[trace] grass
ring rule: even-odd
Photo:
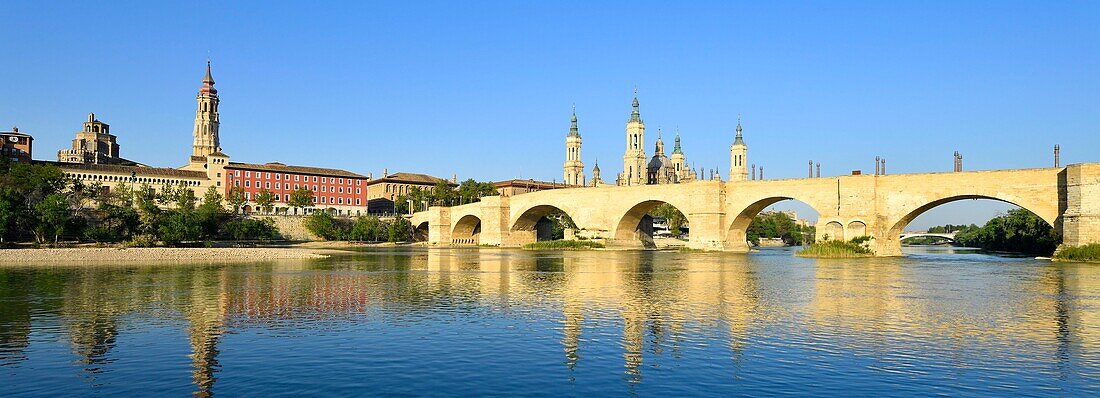
[[[603,244],[598,242],[590,241],[564,240],[555,240],[551,241],[544,241],[529,243],[524,245],[523,248],[529,250],[557,250],[561,249],[570,250],[577,250],[597,248],[604,248]]]
[[[1089,245],[1063,247],[1054,254],[1053,258],[1055,261],[1088,262],[1100,262],[1100,244],[1093,244],[1087,244]]]
[[[811,244],[804,249],[796,253],[797,256],[804,257],[829,258],[849,258],[868,257],[873,255],[873,252],[854,240],[848,242],[836,240],[819,242]]]

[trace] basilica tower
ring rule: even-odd
[[[677,176],[677,181],[683,181],[688,180],[687,175],[688,170],[686,166],[686,161],[681,146],[681,140],[678,130],[674,140],[674,148],[670,157],[673,168]]]
[[[564,183],[568,185],[579,186],[585,185],[584,166],[581,160],[581,151],[582,139],[579,133],[577,122],[577,118],[574,106],[571,122],[571,126],[566,139],[566,160],[564,164]]]
[[[623,171],[618,180],[618,185],[641,185],[645,184],[646,178],[646,157],[644,149],[644,144],[645,126],[640,116],[639,107],[639,102],[637,98],[637,91],[635,90],[634,98],[632,104],[632,112],[626,126],[626,150],[623,159],[624,164]]]
[[[729,181],[743,181],[748,179],[747,160],[747,145],[743,142],[742,132],[741,119],[738,115],[738,123],[736,127],[736,133],[735,140],[730,149],[730,164]]]
[[[219,123],[218,109],[219,101],[217,91],[214,87],[215,82],[212,78],[210,61],[208,61],[205,75],[197,97],[198,106],[194,123],[192,163],[197,162],[205,162],[205,157],[216,152],[220,152]]]

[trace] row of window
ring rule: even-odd
[[[151,184],[163,184],[176,185],[197,186],[201,183],[198,181],[192,181],[172,179],[153,178],[141,177],[133,177],[113,175],[86,174],[66,173],[66,176],[73,179],[112,182],[129,182]]]
[[[326,197],[323,196],[319,197],[313,197],[313,203],[330,204],[338,204],[342,205],[345,204],[344,198]],[[275,201],[289,202],[289,195],[283,194],[280,201],[280,195],[275,195]],[[245,196],[245,200],[252,200],[252,194],[246,191]],[[355,205],[361,205],[361,199],[357,198],[353,201]],[[350,205],[352,204],[351,199],[348,199],[346,204]]]
[[[318,186],[314,185],[311,190],[315,192],[349,193],[348,194],[352,193],[352,188],[348,187],[345,192],[345,187],[321,186],[318,192]],[[255,187],[258,188],[271,189],[273,183],[269,182],[265,182],[262,186],[260,181],[255,181]],[[244,188],[251,188],[253,184],[251,180],[244,180]],[[308,189],[309,185],[304,185],[294,184],[293,189],[298,190],[296,189],[304,188]],[[283,189],[281,183],[276,182],[274,185],[274,189],[279,190]],[[362,194],[362,188],[354,188],[354,194]],[[241,187],[241,180],[234,180],[234,186]],[[286,189],[290,189],[291,185],[287,182]]]
[[[353,181],[355,185],[361,185],[362,180],[349,178],[325,177],[312,176],[312,182],[339,184],[343,184],[352,185]],[[274,180],[282,180],[291,181],[291,174],[274,173]],[[261,172],[256,171],[255,178],[272,179],[272,173],[268,172]],[[311,176],[303,176],[295,174],[292,179],[296,182],[304,181],[309,182]],[[242,170],[234,170],[231,176],[239,178],[242,174]],[[246,170],[243,172],[245,178],[252,178],[252,172]]]

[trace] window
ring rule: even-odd
[[[361,200],[359,198],[355,199],[355,201],[356,206],[361,204]]]
[[[290,180],[290,175],[288,174],[284,174],[284,179],[288,181]]]
[[[317,182],[318,181],[318,177],[317,176],[313,176],[312,179],[313,182]]]
[[[343,178],[339,178],[339,183],[342,184],[344,183],[344,179]]]
[[[326,203],[326,199],[325,197],[321,197],[321,203],[324,203],[322,204]]]
[[[339,189],[338,187],[339,193],[344,193],[343,187],[339,187]]]
[[[327,192],[327,186],[321,186],[321,192]]]
[[[265,189],[269,189],[271,188],[271,184],[270,182],[266,182],[265,185],[266,185]]]
[[[356,180],[356,184],[357,186],[361,185],[362,180]]]
[[[319,191],[318,190],[318,186],[317,185],[313,185],[312,191],[315,192]]]
[[[289,195],[285,194],[283,196],[283,201],[285,202],[289,202]]]
[[[236,170],[235,169],[234,174],[236,177],[240,177],[241,173],[240,174],[240,170]]]
[[[338,198],[338,202],[339,204],[343,204],[343,198],[341,197],[342,198]]]
[[[250,181],[248,180],[245,181],[245,186],[246,188],[250,187]]]
[[[298,190],[299,188],[299,184],[295,184],[294,187],[295,190]]]
[[[234,186],[239,187],[240,185],[240,180],[234,180]]]
[[[326,183],[327,181],[327,177],[321,177],[321,181],[322,183]]]
[[[331,197],[330,195],[329,200],[330,205],[331,203],[335,203],[334,199],[333,201],[334,197]]]
[[[361,194],[361,188],[356,188],[356,189],[355,193],[357,194]]]
[[[251,177],[251,173],[250,171],[246,171],[245,173],[245,177]]]
[[[275,178],[276,180],[280,180],[281,179],[281,175],[277,174],[276,173]]]
[[[298,182],[300,177],[299,175],[295,175],[294,177],[294,181],[297,182]]]
[[[271,174],[268,172],[266,173],[264,173],[264,178],[269,179],[271,178]]]
[[[280,183],[276,183],[275,185],[275,189],[281,189],[281,185]]]
[[[245,195],[246,200],[251,200],[251,196],[249,192],[246,192]]]

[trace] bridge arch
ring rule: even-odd
[[[510,227],[510,231],[515,242],[521,244],[550,239],[548,228],[547,218],[559,214],[563,214],[571,220],[573,219],[567,211],[558,206],[547,204],[536,204],[524,210],[514,217]]]
[[[899,212],[886,225],[887,229],[883,237],[877,237],[878,252],[890,252],[896,254],[900,253],[901,236],[908,225],[920,215],[932,209],[945,204],[969,199],[973,200],[978,199],[992,200],[1010,204],[1026,210],[1036,215],[1052,227],[1057,228],[1059,221],[1059,213],[1057,205],[1051,206],[1035,201],[1030,201],[1013,198],[981,194],[961,194],[946,196],[927,201],[923,204],[917,206],[906,208]]]
[[[454,224],[451,236],[453,244],[466,245],[475,245],[479,244],[482,223],[479,217],[471,214],[467,214],[458,219]]]
[[[733,251],[748,251],[747,236],[749,227],[755,217],[769,207],[780,202],[791,200],[799,202],[811,208],[820,215],[821,213],[816,206],[812,205],[811,202],[799,199],[793,196],[771,196],[758,199],[742,209],[733,219],[727,228],[725,244],[725,249]],[[843,232],[843,225],[840,230]]]
[[[414,241],[420,242],[427,241],[429,236],[429,222],[425,220],[418,224],[414,225],[414,232],[413,237]]]
[[[684,211],[684,208],[668,201],[657,199],[649,199],[635,204],[628,209],[619,217],[612,235],[614,239],[614,244],[618,246],[631,246],[654,247],[652,226],[651,222],[645,223],[649,218],[648,214],[658,206],[668,204],[684,215],[686,225],[690,226],[692,221],[689,213]]]

